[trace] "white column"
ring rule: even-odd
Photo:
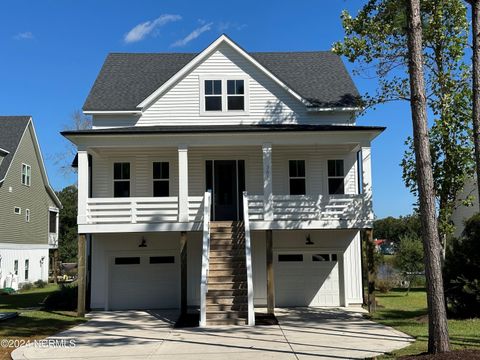
[[[273,199],[272,176],[272,144],[268,143],[262,144],[263,162],[263,179],[264,201],[264,220],[269,221],[273,220]]]
[[[87,224],[87,202],[89,194],[89,171],[88,156],[88,152],[84,150],[79,150],[78,153],[78,209],[77,224]]]
[[[178,222],[188,222],[188,158],[188,148],[185,144],[178,147],[178,157],[179,179],[178,204]]]
[[[361,148],[362,162],[362,187],[364,199],[365,215],[366,219],[373,220],[374,216],[373,216],[372,193],[372,185],[371,162],[371,150],[370,146]]]

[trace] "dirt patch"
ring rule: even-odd
[[[480,359],[480,350],[460,350],[458,351],[454,351],[433,355],[427,354],[423,354],[412,356],[401,357],[398,359],[407,360],[453,360],[458,359],[465,360],[476,359]]]
[[[428,323],[428,314],[426,314],[421,316],[415,317],[415,321],[418,323],[423,323],[421,324]]]

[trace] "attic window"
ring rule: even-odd
[[[218,78],[212,78],[208,77],[202,78],[200,82],[202,95],[201,97],[200,112],[204,115],[224,115],[231,114],[246,113],[248,101],[248,91],[247,86],[248,82],[244,79],[233,78],[229,76],[222,76]]]
[[[222,80],[205,80],[205,111],[222,111]]]

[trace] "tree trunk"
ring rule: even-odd
[[[441,247],[438,234],[438,226],[436,220],[435,198],[431,158],[427,124],[425,87],[423,70],[422,33],[420,10],[420,0],[407,0],[408,30],[408,50],[411,100],[414,146],[415,152],[421,223],[427,285],[427,297],[429,321],[429,334],[428,349],[429,353],[436,353],[449,351],[449,345],[448,328],[444,298],[441,262]]]
[[[479,32],[480,22],[480,1],[476,0],[470,0],[472,11],[472,21],[473,53],[472,57],[473,73],[473,120],[472,118],[473,126],[474,144],[477,181],[477,202],[480,201],[480,36]]]

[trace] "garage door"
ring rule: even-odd
[[[274,263],[275,285],[275,301],[277,306],[340,306],[339,282],[337,254],[318,251],[312,252],[299,251],[284,253],[280,252],[275,255]]]
[[[123,255],[115,256],[111,259],[110,270],[109,307],[112,310],[137,309],[158,309],[179,308],[180,284],[180,271],[178,257],[174,252],[163,252],[159,253],[146,255]]]

